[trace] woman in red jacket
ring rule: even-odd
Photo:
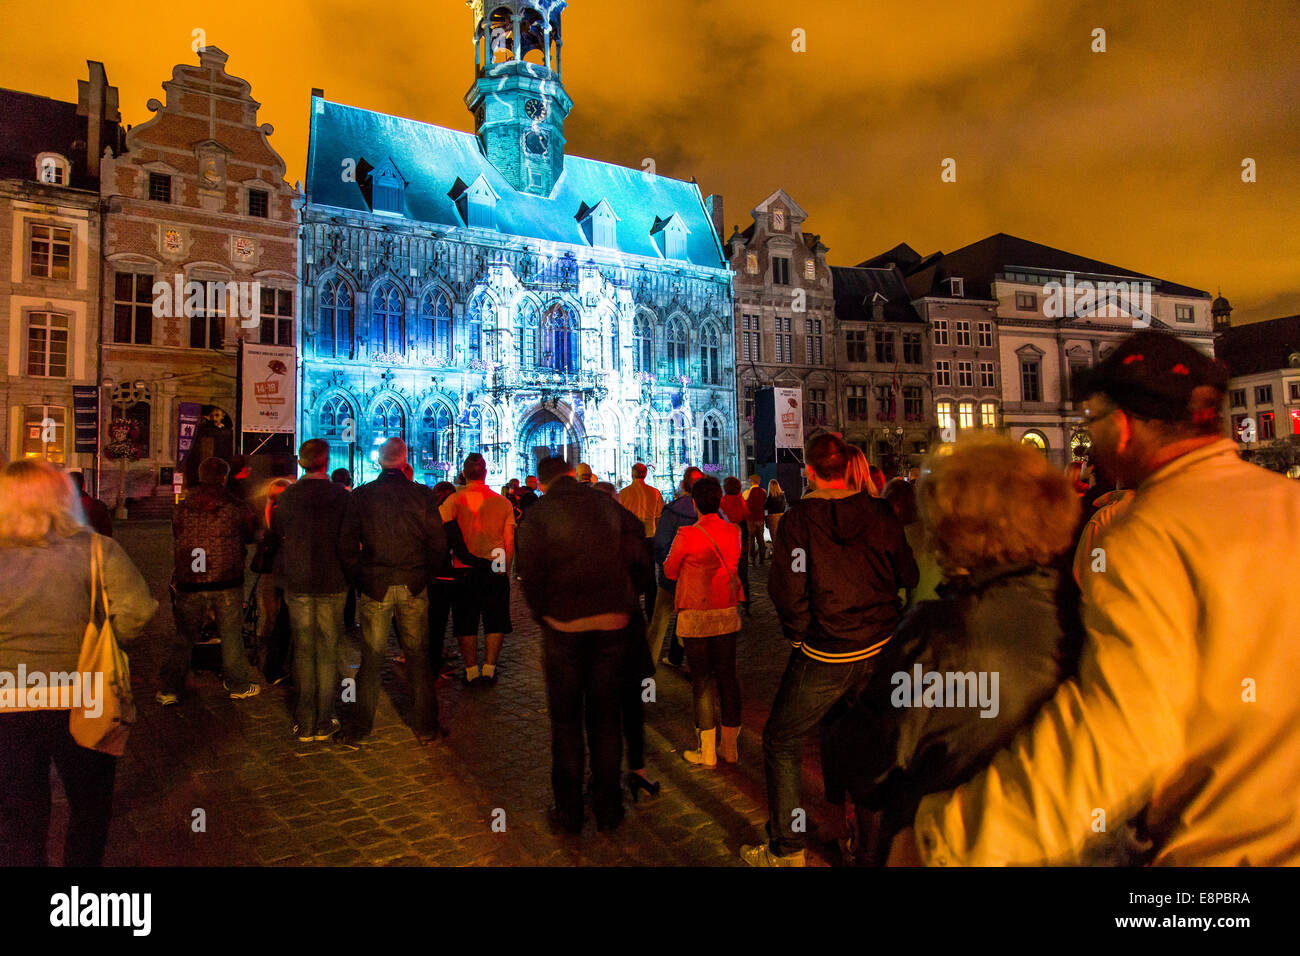
[[[737,763],[741,715],[739,685],[736,673],[736,646],[741,627],[738,605],[746,598],[737,574],[741,550],[741,529],[718,514],[723,490],[715,477],[704,477],[695,482],[690,491],[700,520],[678,530],[663,568],[666,578],[676,581],[677,634],[683,639],[689,660],[699,749],[684,751],[687,762],[711,768],[717,765],[719,715],[715,711],[721,709],[721,750],[724,761]],[[718,707],[709,691],[710,680],[716,680]]]

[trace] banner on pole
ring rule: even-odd
[[[296,431],[295,350],[292,346],[286,347],[255,344],[244,342],[241,366],[242,402],[241,431],[252,433],[292,434]]]
[[[175,474],[179,477],[182,473],[183,464],[194,443],[198,426],[202,416],[202,407],[199,403],[181,402],[178,407],[177,420],[178,424],[176,466]]]
[[[74,424],[74,452],[94,454],[98,451],[99,411],[99,389],[95,386],[73,386]]]
[[[786,388],[774,387],[775,437],[775,448],[780,449],[789,449],[802,450],[804,445],[802,398],[802,390],[797,388]]]

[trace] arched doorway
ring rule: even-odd
[[[534,474],[538,463],[546,457],[557,456],[576,464],[580,459],[580,445],[572,429],[567,426],[555,412],[543,408],[536,411],[530,416],[521,431],[522,439],[519,444],[521,464],[525,474]]]

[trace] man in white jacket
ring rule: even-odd
[[[1171,336],[1153,331],[1135,334],[1094,371],[1085,408],[1094,450],[1125,487],[1137,489],[1131,507],[1098,540],[1106,558],[1082,577],[1083,609],[1088,635],[1077,678],[1064,683],[1031,725],[980,774],[954,791],[925,797],[915,819],[916,849],[929,865],[1072,864],[1102,861],[1131,824],[1153,847],[1153,863],[1171,865],[1300,865],[1300,700],[1293,683],[1300,670],[1300,589],[1294,585],[1294,555],[1300,536],[1300,484],[1238,459],[1235,444],[1222,436],[1223,368]]]

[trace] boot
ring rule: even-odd
[[[729,727],[725,725],[721,727],[720,752],[723,760],[731,764],[739,763],[738,740],[741,730],[741,726]]]
[[[683,753],[684,758],[688,763],[714,769],[717,765],[716,741],[717,737],[717,729],[701,730],[697,728],[696,732],[699,745],[699,750],[688,750]]]

